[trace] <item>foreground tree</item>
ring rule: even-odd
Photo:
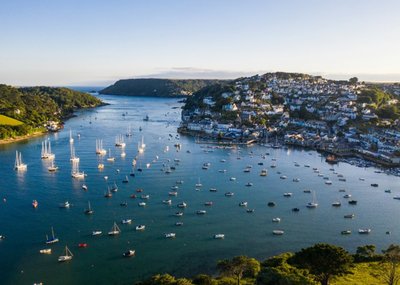
[[[329,285],[329,282],[333,276],[340,276],[351,273],[350,269],[354,260],[349,253],[340,247],[323,243],[319,243],[311,247],[303,249],[299,252],[295,253],[289,262],[300,268],[308,269],[310,273],[315,276],[315,280],[319,282],[322,285]]]
[[[249,277],[253,278],[257,276],[257,275],[260,270],[260,263],[256,259],[243,256],[238,256],[230,260],[223,260],[218,262],[217,268],[220,272],[222,276],[235,277],[236,281],[237,281],[237,285],[240,285],[240,280],[241,282],[242,277]]]
[[[386,284],[391,285],[397,285],[400,279],[400,275],[398,271],[400,262],[400,247],[399,245],[395,245],[391,244],[386,250],[383,250],[384,255],[383,259],[382,270],[382,276]]]

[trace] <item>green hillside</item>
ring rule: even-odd
[[[17,126],[24,124],[21,121],[8,117],[4,115],[0,115],[0,125]]]
[[[143,96],[166,97],[174,97],[189,96],[193,93],[205,87],[221,82],[221,80],[211,80],[193,79],[183,80],[161,79],[153,79],[150,78],[146,79],[131,79],[119,80],[114,84],[100,91],[101,94],[116,95]]]

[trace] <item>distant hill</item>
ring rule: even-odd
[[[101,105],[103,102],[95,97],[88,94],[76,91],[66,88],[40,87],[32,87],[18,88],[2,84],[0,84],[0,115],[4,115],[0,117],[0,139],[6,139],[26,135],[37,131],[44,130],[44,125],[49,121],[54,121],[59,122],[64,118],[71,116],[74,110],[82,108],[89,108]]]
[[[218,83],[223,82],[223,80],[188,79],[184,80],[166,79],[153,79],[150,78],[146,79],[126,79],[117,81],[116,83],[100,91],[99,94],[117,95],[140,96],[169,97],[177,97],[190,96],[195,92],[205,87]]]

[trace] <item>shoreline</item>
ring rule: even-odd
[[[43,135],[47,134],[49,132],[47,131],[37,131],[39,132],[34,132],[34,133],[22,136],[14,137],[16,138],[11,138],[0,140],[0,145],[4,145],[13,143],[18,142],[25,140],[26,140]]]

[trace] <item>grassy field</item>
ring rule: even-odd
[[[5,125],[16,126],[24,124],[22,122],[12,118],[2,115],[0,115],[0,125]]]
[[[382,271],[380,271],[380,267],[379,263],[373,262],[369,263],[360,263],[356,264],[354,269],[352,270],[354,274],[350,274],[339,278],[336,278],[329,283],[332,285],[377,285],[384,284],[382,276]]]

